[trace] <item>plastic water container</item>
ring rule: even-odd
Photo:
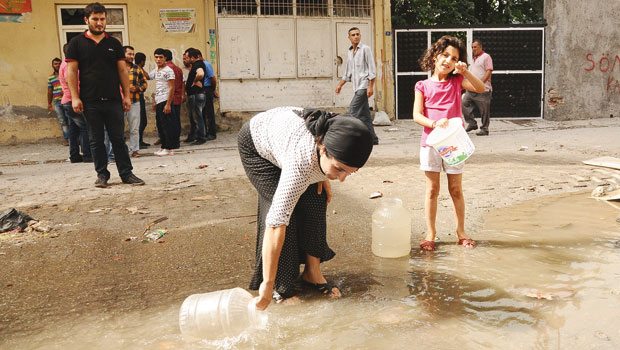
[[[410,213],[404,208],[401,200],[397,198],[383,198],[379,206],[374,212],[372,216],[372,251],[376,256],[388,258],[395,258],[409,255],[411,248],[411,220]]]
[[[201,294],[193,294],[186,298],[182,304],[179,313],[179,324],[182,335],[194,338],[214,340],[237,335],[249,328],[264,329],[267,324],[268,317],[266,312],[257,310],[253,302],[253,296],[247,291],[241,288],[224,290]]]
[[[445,128],[437,127],[427,136],[426,143],[434,148],[448,165],[454,166],[460,164],[470,157],[474,153],[475,147],[464,128],[462,118],[449,118],[449,125]]]

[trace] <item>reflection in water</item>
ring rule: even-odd
[[[369,256],[364,252],[348,252],[329,268],[339,272],[330,277],[341,286],[346,298],[332,302],[306,291],[302,304],[288,306],[274,305],[269,309],[270,321],[267,331],[249,331],[235,338],[211,341],[187,342],[181,338],[177,324],[178,304],[160,310],[126,313],[113,316],[100,314],[55,325],[41,332],[5,343],[0,340],[0,348],[57,349],[138,349],[283,348],[292,349],[321,347],[343,349],[425,348],[442,349],[458,347],[466,349],[620,349],[620,332],[616,326],[620,308],[620,225],[615,220],[618,214],[615,209],[579,194],[546,198],[495,211],[486,221],[484,231],[476,233],[478,248],[470,250],[451,244],[439,244],[436,252],[424,254],[414,249],[410,259],[383,259]]]

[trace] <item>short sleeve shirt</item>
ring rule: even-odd
[[[161,69],[157,69],[152,70],[149,74],[150,79],[155,80],[156,83],[155,88],[155,100],[156,104],[168,101],[169,88],[168,83],[169,80],[174,80],[175,76],[173,71],[169,66],[165,66]]]
[[[479,56],[474,58],[473,62],[470,66],[470,70],[474,75],[480,79],[482,79],[487,70],[493,70],[493,62],[491,56],[485,52],[482,52]],[[485,91],[492,91],[491,78],[489,78],[485,83]]]
[[[318,154],[314,138],[307,128],[303,119],[295,113],[296,107],[279,107],[256,115],[250,121],[250,130],[255,147],[260,156],[282,169],[279,182],[273,197],[272,204],[266,217],[266,225],[273,227],[288,225],[290,218],[298,200],[310,185],[327,179],[320,167]]]
[[[101,100],[121,100],[121,96],[120,81],[117,62],[125,59],[124,51],[120,42],[106,33],[103,39],[98,43],[91,38],[86,30],[83,34],[75,36],[69,43],[66,56],[66,62],[78,61],[80,98],[85,102],[89,102]]]
[[[462,84],[464,77],[459,74],[453,76],[446,81],[436,81],[431,78],[416,82],[415,91],[421,92],[424,98],[423,102],[424,108],[423,114],[428,118],[435,121],[445,118],[462,118],[461,101],[461,96]],[[424,127],[421,139],[421,146],[426,146],[426,138],[433,128]]]
[[[48,89],[52,89],[52,103],[55,104],[60,103],[63,95],[63,90],[59,79],[59,75],[50,75],[48,78]]]
[[[193,63],[190,71],[187,78],[185,87],[186,89],[187,95],[192,95],[200,93],[204,93],[204,87],[200,87],[193,85],[198,69],[201,68],[206,72],[206,68],[203,61],[198,60]]]
[[[205,66],[205,73],[203,81],[203,87],[207,87],[211,86],[211,78],[214,77],[214,71],[212,66],[210,62],[206,60],[203,61],[203,62]]]

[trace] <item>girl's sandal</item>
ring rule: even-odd
[[[457,245],[461,245],[466,248],[473,248],[476,246],[476,242],[473,240],[469,238],[462,238],[464,239],[459,239]]]
[[[435,243],[434,241],[425,240],[421,242],[419,246],[422,251],[435,251],[436,248]]]

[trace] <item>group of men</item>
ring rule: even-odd
[[[145,182],[134,175],[130,157],[140,157],[139,151],[151,145],[143,141],[143,133],[147,123],[144,93],[148,86],[147,80],[153,80],[155,84],[153,97],[159,139],[155,144],[161,144],[161,149],[154,154],[161,156],[174,154],[174,149],[180,148],[180,117],[181,105],[187,98],[190,121],[190,131],[185,142],[200,144],[216,138],[215,114],[213,104],[216,82],[211,64],[203,59],[199,50],[190,48],[183,54],[183,61],[188,71],[186,80],[182,70],[172,62],[172,51],[160,48],[154,51],[155,68],[147,74],[144,70],[146,55],[139,53],[131,46],[121,46],[120,42],[105,32],[107,20],[105,7],[97,2],[85,6],[84,15],[88,29],[83,33],[74,37],[64,48],[65,60],[55,59],[51,62],[55,72],[48,78],[48,109],[56,111],[63,130],[63,136],[70,146],[70,162],[94,162],[97,174],[96,187],[107,187],[110,174],[107,167],[112,155],[123,183],[142,186]],[[125,117],[128,125],[129,141],[127,146],[124,139]]]

